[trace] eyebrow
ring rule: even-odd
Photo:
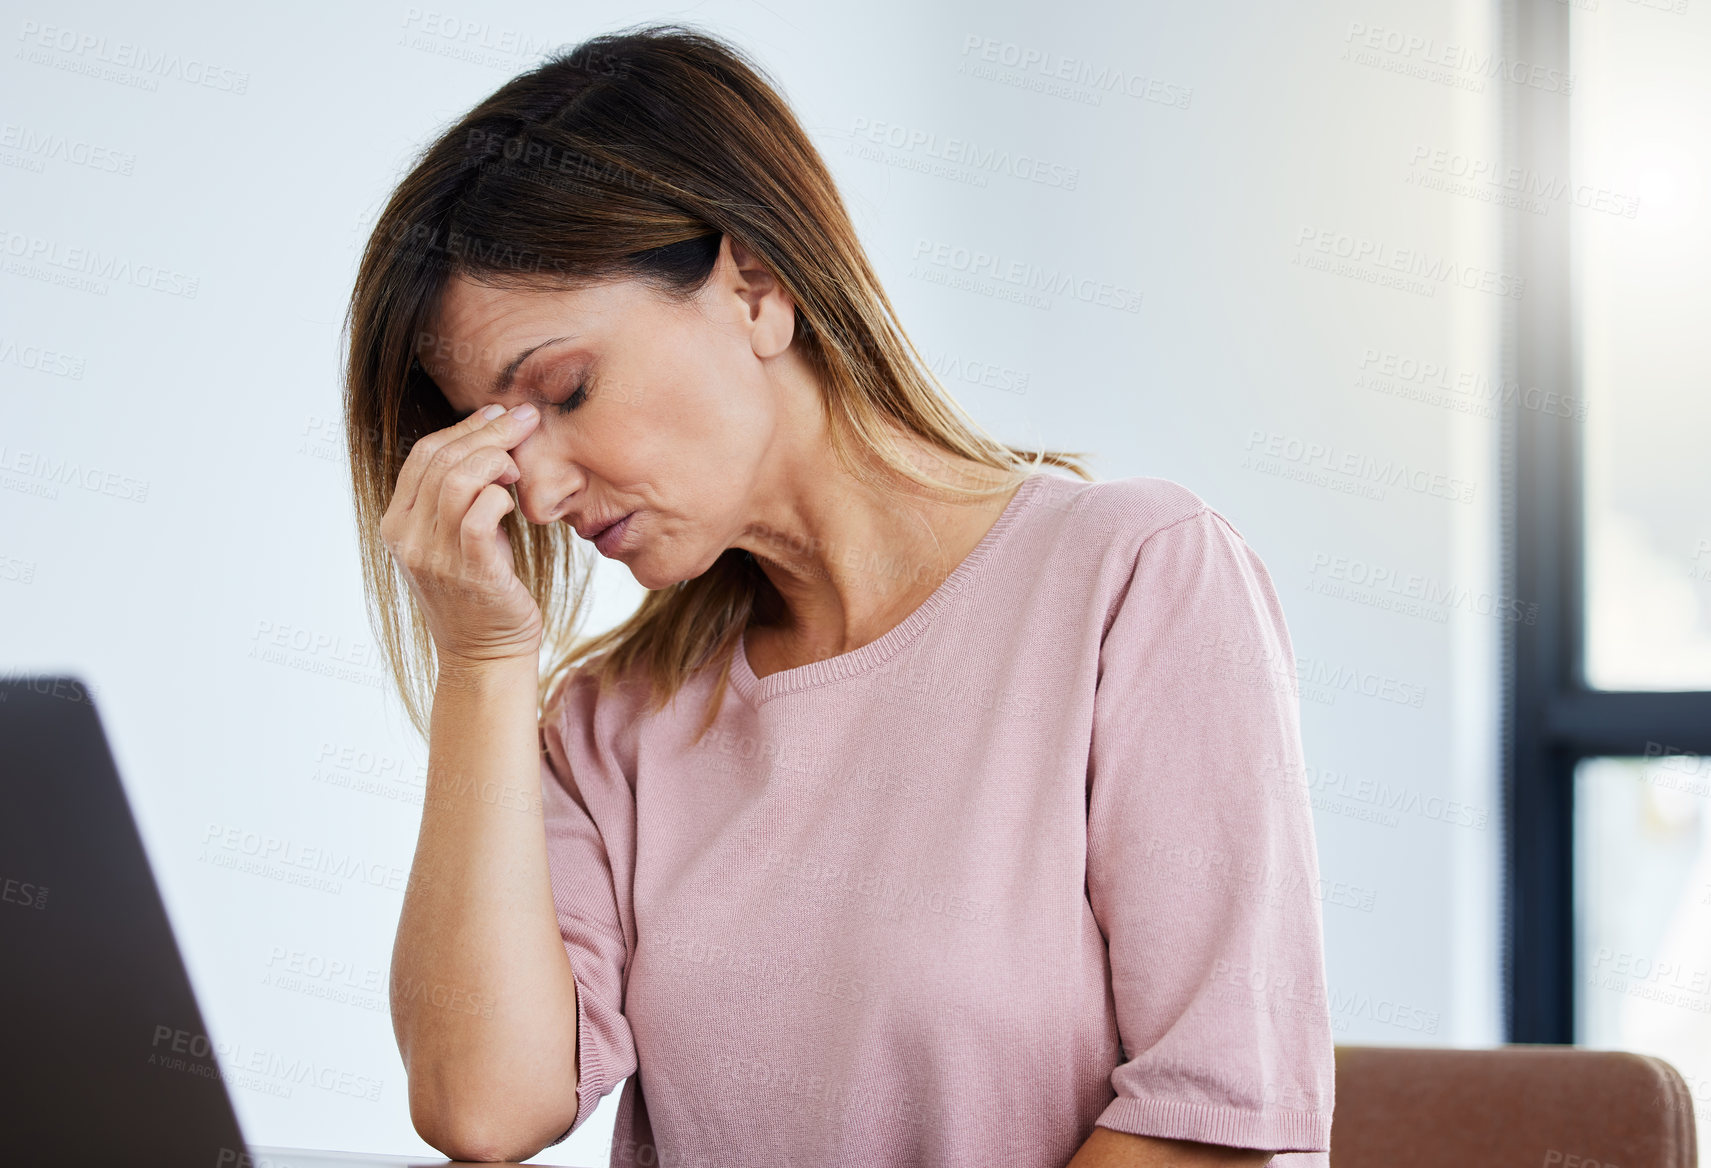
[[[542,348],[575,339],[576,334],[548,339],[518,353],[497,376],[489,391],[491,396],[503,396],[511,386],[520,367],[533,353]]]

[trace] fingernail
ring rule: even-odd
[[[536,409],[531,403],[523,403],[514,408],[512,412],[514,417],[521,421],[527,421],[533,418],[536,414]]]
[[[481,411],[481,415],[484,419],[491,420],[496,418],[505,412],[505,407],[496,403],[486,407]]]

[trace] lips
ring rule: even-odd
[[[626,517],[621,515],[588,527],[577,527],[576,529],[580,537],[592,541],[605,531]]]
[[[629,521],[633,516],[633,512],[595,535],[594,545],[601,554],[608,557],[615,557],[618,549],[627,539],[630,526]]]

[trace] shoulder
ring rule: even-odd
[[[1063,537],[1098,547],[1101,551],[1132,563],[1148,540],[1170,530],[1211,527],[1224,529],[1241,539],[1228,520],[1189,487],[1161,477],[1139,476],[1092,482],[1049,474],[1050,481],[1040,484],[1040,510],[1056,514]]]
[[[633,666],[621,675],[610,664],[611,650],[584,659],[566,669],[552,685],[546,702],[543,722],[565,733],[575,727],[587,735],[610,739],[634,724],[646,702],[649,687],[638,666]]]
[[[1180,689],[1184,677],[1210,679],[1209,671],[1237,664],[1249,669],[1255,661],[1292,663],[1293,649],[1280,597],[1262,560],[1225,516],[1191,489],[1161,477],[1138,477],[1095,483],[1069,482],[1055,494],[1064,507],[1064,526],[1075,530],[1070,539],[1089,550],[1062,578],[1084,598],[1076,618],[1091,628],[1097,619],[1101,679],[1111,667],[1117,677]],[[1273,675],[1265,672],[1254,684],[1269,684]]]
[[[1050,530],[1048,547],[1061,569],[1053,575],[1081,597],[1078,609],[1101,614],[1106,631],[1126,600],[1137,599],[1145,608],[1174,611],[1183,605],[1266,603],[1270,587],[1263,563],[1230,521],[1196,492],[1172,480],[1147,475],[1095,482],[1056,476],[1040,486],[1041,530]]]

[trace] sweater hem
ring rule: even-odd
[[[1330,1148],[1331,1115],[1324,1112],[1274,1110],[1258,1112],[1230,1107],[1121,1096],[1111,1101],[1094,1123],[1124,1133],[1166,1139],[1180,1139],[1277,1152],[1328,1152]]]
[[[571,1126],[555,1143],[561,1142],[584,1123],[597,1105],[603,1093],[599,1085],[605,1081],[606,1067],[591,1037],[585,1005],[586,994],[580,978],[572,969],[577,988],[577,1079],[575,1092],[578,1103],[577,1114]]]

